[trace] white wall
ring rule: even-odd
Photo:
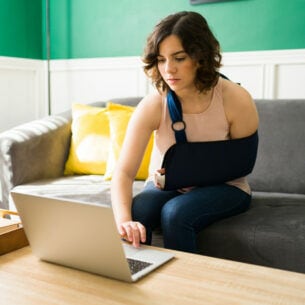
[[[47,66],[46,62],[37,60],[24,59],[5,57],[0,57],[0,132],[18,124],[44,116],[47,112],[47,93],[46,89],[47,73]]]
[[[53,114],[69,109],[73,102],[88,103],[101,100],[107,100],[115,97],[134,96],[143,96],[152,89],[142,70],[142,64],[139,57],[122,57],[118,58],[105,58],[62,60],[52,60],[50,64],[51,96],[51,110]],[[223,67],[221,71],[234,81],[239,82],[251,93],[254,98],[305,98],[305,49],[298,50],[260,51],[223,53]],[[47,88],[47,61],[9,58],[0,56],[0,132],[15,125],[48,115]]]
[[[223,67],[222,72],[227,75],[233,80],[241,83],[244,87],[248,89],[254,98],[278,99],[287,98],[305,99],[305,49],[294,50],[259,51],[253,52],[235,52],[223,54]]]
[[[123,57],[121,58],[101,58],[80,60],[56,61],[52,61],[51,66],[52,100],[52,109],[54,113],[61,111],[70,107],[71,103],[76,102],[86,103],[94,101],[124,96],[142,96],[152,89],[142,70],[142,65],[139,57]],[[300,50],[261,51],[253,52],[235,52],[223,54],[223,66],[221,71],[234,81],[239,82],[247,89],[248,89],[254,98],[305,98],[305,50]]]
[[[72,103],[88,103],[103,100],[107,100],[115,97],[142,96],[148,92],[148,82],[142,70],[142,64],[139,57],[120,57],[116,58],[104,58],[86,59],[64,60],[53,60],[50,67],[51,73],[51,108],[53,113],[57,113],[70,108]]]

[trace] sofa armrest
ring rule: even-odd
[[[62,115],[53,115],[18,126],[0,134],[0,164],[2,196],[1,208],[9,208],[9,196],[11,189],[15,186],[41,179],[58,177],[63,175],[64,166],[69,150],[71,134],[71,119],[69,114]]]

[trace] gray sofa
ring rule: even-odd
[[[253,202],[251,208],[243,214],[228,218],[211,225],[199,234],[198,238],[201,254],[300,272],[305,272],[305,100],[256,100],[257,107],[260,115],[260,124],[259,131],[260,139],[257,162],[254,170],[249,179],[253,192]],[[15,209],[9,194],[12,189],[37,194],[41,194],[65,198],[79,199],[90,202],[99,203],[110,203],[110,182],[105,182],[102,176],[93,175],[63,176],[64,165],[68,154],[71,135],[71,112],[51,116],[19,126],[0,134],[0,167],[2,191],[1,207]],[[136,105],[140,98],[127,98],[123,99],[111,99],[115,102],[131,105]],[[159,231],[154,237],[154,245],[162,245],[162,235]],[[143,185],[143,181],[134,181],[134,194],[140,191]],[[104,102],[93,104],[97,106],[105,106]]]

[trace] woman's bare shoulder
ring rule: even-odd
[[[137,111],[143,113],[151,113],[152,115],[158,113],[162,111],[162,104],[163,96],[157,90],[156,92],[152,92],[146,95],[140,102],[137,107]]]
[[[252,104],[253,100],[251,95],[245,88],[238,84],[231,81],[225,80],[223,80],[222,93],[224,101],[225,102],[230,104],[235,103],[233,104],[239,103]]]
[[[226,115],[231,127],[231,132],[233,137],[245,136],[249,135],[257,129],[259,120],[257,111],[256,106],[250,93],[246,89],[239,85],[230,81],[224,80],[223,83],[223,99]]]
[[[145,96],[140,102],[137,107],[134,115],[134,119],[139,122],[143,125],[149,124],[154,129],[156,129],[160,122],[162,112],[162,108],[163,102],[162,104],[163,96],[158,92],[152,92]]]
[[[157,91],[154,91],[148,94],[140,101],[139,105],[147,105],[149,106],[154,105],[154,106],[158,105],[160,106],[164,97],[162,94]]]

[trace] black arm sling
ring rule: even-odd
[[[165,181],[164,190],[174,190],[185,187],[194,186],[205,186],[219,184],[250,174],[254,167],[256,159],[258,146],[258,133],[257,131],[251,135],[243,138],[216,141],[200,142],[187,142],[185,131],[186,126],[182,116],[182,107],[176,95],[173,91],[169,90],[167,97],[168,108],[172,122],[172,128],[175,133],[176,143],[169,148],[166,152],[163,159],[162,168],[165,168]],[[183,127],[178,129],[177,124]],[[222,75],[221,77],[227,78]]]

